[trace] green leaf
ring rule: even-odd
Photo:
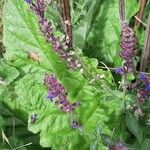
[[[42,36],[37,32],[39,32],[39,28],[37,22],[37,20],[30,11],[29,8],[26,3],[22,1],[23,2],[11,0],[9,2],[5,3],[3,11],[4,36],[3,41],[6,48],[6,52],[4,56],[6,60],[16,67],[22,67],[31,64],[34,66],[46,69],[47,70],[51,70],[50,64],[47,57],[46,56],[43,52],[45,41]],[[28,58],[28,53],[32,52],[36,53],[39,57],[39,63]],[[50,50],[46,51],[49,52],[49,51]]]
[[[44,147],[50,147],[50,146],[54,149],[60,149],[63,147],[71,147],[73,150],[79,143],[83,144],[81,148],[81,149],[85,147],[86,147],[86,143],[84,137],[80,135],[77,131],[72,129],[71,127],[71,123],[70,116],[67,114],[60,111],[59,110],[56,106],[47,100],[46,97],[47,93],[45,87],[40,83],[38,83],[34,80],[33,80],[31,75],[27,75],[29,76],[26,76],[16,83],[16,89],[18,97],[18,104],[22,110],[23,110],[29,113],[29,120],[28,129],[35,133],[36,133],[40,132],[41,140],[40,139],[40,144]],[[35,123],[31,123],[31,117],[33,114],[37,114],[37,120]]]
[[[139,125],[137,120],[136,119],[134,115],[128,112],[126,112],[126,114],[125,118],[126,124],[131,133],[136,137],[139,143],[141,143],[143,139],[143,134],[141,129]]]
[[[150,139],[145,139],[143,143],[142,142],[141,150],[150,150]]]
[[[139,10],[139,3],[135,0],[127,0],[125,1],[126,5],[125,4],[126,8],[125,7],[126,10],[126,19],[129,21],[133,15],[134,16]]]
[[[135,79],[135,77],[133,73],[128,73],[126,79],[129,81],[131,81]]]
[[[4,83],[4,85],[5,85],[9,84],[15,80],[19,75],[19,73],[17,69],[8,65],[2,61],[0,61],[0,77],[2,81],[0,81]]]
[[[82,49],[85,45],[85,41],[91,29],[91,27],[96,18],[98,14],[97,11],[99,10],[99,6],[102,0],[95,0],[97,1],[93,2],[92,3],[86,14],[86,15],[82,21],[83,22],[79,25],[75,27],[74,34],[74,41],[76,45],[77,46]],[[86,3],[88,2],[85,2],[85,5],[87,5]]]

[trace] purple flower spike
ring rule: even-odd
[[[146,86],[146,90],[149,92],[150,92],[150,84]]]
[[[128,24],[124,23],[122,27],[121,40],[120,45],[122,49],[120,53],[119,52],[120,57],[124,60],[122,71],[125,75],[126,74],[130,72],[135,73],[136,69],[134,63],[134,58],[136,55],[136,39],[133,29],[130,28]],[[119,74],[118,72],[120,71],[118,71],[117,74]]]
[[[40,30],[46,41],[52,44],[53,49],[61,58],[67,62],[69,68],[72,69],[76,69],[80,68],[81,65],[75,60],[74,59],[67,51],[68,47],[67,43],[67,39],[63,38],[62,40],[58,37],[55,36],[52,24],[50,21],[45,18],[45,13],[47,9],[47,5],[44,0],[37,0],[33,2],[31,1],[33,0],[24,0],[30,4],[30,6],[31,10],[37,15],[39,24]]]
[[[147,78],[144,73],[141,72],[140,75],[140,79],[142,80],[146,80]]]
[[[46,74],[45,77],[44,82],[48,89],[48,94],[47,98],[51,100],[53,103],[53,98],[57,97],[57,99],[54,103],[58,106],[59,106],[60,110],[63,112],[71,112],[75,110],[80,104],[79,102],[75,102],[71,104],[69,102],[67,98],[67,94],[63,85],[57,81],[57,79],[55,75],[50,75]]]

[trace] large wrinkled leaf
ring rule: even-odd
[[[131,133],[135,136],[140,144],[141,144],[141,143],[143,139],[143,134],[141,129],[134,115],[128,112],[127,111],[125,118],[126,124]]]
[[[47,57],[46,56],[43,52],[45,41],[40,34],[36,34],[40,32],[39,29],[36,19],[31,13],[29,9],[25,3],[23,5],[23,1],[16,1],[12,0],[5,4],[3,14],[4,12],[4,20],[3,18],[4,26],[4,36],[3,40],[4,44],[7,49],[6,54],[3,56],[5,57],[7,61],[11,62],[11,64],[16,66],[17,67],[22,67],[26,65],[32,64],[32,66],[37,66],[43,69],[51,70],[50,64]],[[39,63],[28,58],[28,53],[33,52],[37,54],[39,58]],[[27,8],[28,12],[24,10],[26,10],[27,9],[22,9],[22,7]],[[13,3],[17,3],[15,7]],[[49,52],[49,50],[46,51]]]

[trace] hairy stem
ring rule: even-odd
[[[73,39],[72,34],[72,28],[71,15],[70,4],[69,0],[60,0],[61,12],[62,19],[63,21],[63,25],[66,36],[66,39],[67,37],[69,41],[68,42],[68,46],[72,47],[72,43]]]
[[[121,22],[124,22],[125,20],[125,0],[119,0],[119,13]]]
[[[150,14],[149,16],[147,26],[146,33],[146,37],[144,47],[142,54],[141,60],[140,71],[145,72],[147,67],[149,54],[150,52]]]

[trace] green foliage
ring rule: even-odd
[[[27,115],[29,119],[28,129],[34,133],[40,132],[40,144],[44,147],[51,147],[55,150],[64,148],[73,150],[74,149],[88,149],[89,145],[87,138],[86,133],[92,132],[100,125],[101,133],[110,136],[114,128],[119,126],[121,98],[113,97],[112,101],[103,101],[103,98],[108,96],[105,89],[103,90],[103,86],[107,83],[106,81],[112,82],[111,75],[108,71],[97,70],[96,67],[98,63],[94,60],[83,57],[82,59],[87,62],[88,70],[85,70],[86,73],[95,72],[91,75],[96,75],[97,73],[101,73],[107,76],[106,80],[102,79],[99,83],[99,89],[90,84],[80,72],[68,70],[65,63],[55,54],[51,47],[40,34],[36,18],[30,11],[27,5],[17,0],[10,0],[5,4],[4,11],[4,43],[7,49],[5,56],[4,56],[8,63],[15,67],[19,70],[20,74],[19,78],[13,83],[13,87],[10,92],[10,87],[2,93],[3,100],[2,102],[8,105],[14,112],[18,111],[18,116],[25,120]],[[76,111],[75,115],[83,127],[80,131],[71,128],[71,115],[59,111],[56,106],[46,100],[46,89],[43,84],[44,74],[46,73],[53,72],[64,86],[68,93],[68,97],[71,102],[78,100],[80,101],[81,105]],[[32,51],[37,53],[40,57],[39,63],[28,58],[28,52],[32,52]],[[36,113],[38,117],[34,124],[31,121],[31,116]],[[98,144],[100,150],[105,147],[100,140]],[[87,25],[88,31],[91,23],[92,17]],[[95,11],[96,3],[92,7],[92,11]],[[120,132],[119,129],[115,137],[119,136]],[[119,123],[116,126],[115,121]],[[102,95],[102,91],[106,93]],[[7,94],[6,98],[3,97]]]
[[[27,131],[27,125],[14,115],[14,113],[11,113],[4,105],[0,103],[0,129],[1,127],[0,136],[0,149],[4,150],[5,149],[13,149],[28,150],[26,149],[30,150],[37,149],[41,150],[41,148],[38,143],[39,143],[39,139],[38,135],[33,135],[31,132]]]
[[[75,45],[79,47],[80,48],[86,47],[85,46],[86,37],[88,36],[88,35],[91,29],[91,27],[97,16],[99,11],[99,6],[101,2],[102,4],[102,0],[97,0],[95,1],[90,4],[91,6],[88,8],[86,9],[89,10],[85,13],[87,13],[84,17],[84,19],[83,19],[81,24],[76,26],[75,25],[74,34],[74,41]],[[85,5],[85,9],[87,5],[89,4],[86,4],[91,2],[87,1],[89,2],[86,1],[83,6],[84,7]]]
[[[113,141],[126,138],[129,134],[124,133],[125,127],[121,111],[124,106],[124,100],[128,104],[135,96],[123,92],[118,90],[111,73],[97,68],[100,59],[108,63],[120,66],[121,62],[117,55],[120,49],[119,44],[120,32],[118,8],[118,2],[114,0],[110,1],[106,0],[93,0],[95,1],[85,0],[72,2],[72,15],[76,14],[76,11],[79,11],[74,21],[74,44],[80,48],[83,48],[85,53],[89,56],[99,58],[97,59],[90,59],[84,56],[81,50],[76,49],[76,55],[79,56],[83,66],[83,74],[78,70],[73,71],[68,69],[66,63],[53,51],[52,46],[45,41],[40,32],[36,16],[30,10],[27,4],[19,0],[11,0],[5,3],[4,10],[4,43],[7,50],[4,56],[6,60],[1,62],[0,77],[2,78],[0,90],[1,93],[0,98],[2,114],[0,114],[0,127],[3,128],[13,148],[31,142],[37,144],[38,140],[38,136],[33,136],[27,129],[26,123],[28,119],[28,130],[40,134],[40,144],[44,147],[50,147],[54,150],[62,149],[73,150],[79,149],[84,150],[88,149],[93,150],[105,150],[108,145]],[[45,73],[55,74],[57,78],[64,86],[68,94],[68,98],[70,102],[80,101],[80,105],[73,114],[61,112],[55,105],[46,99],[47,94],[47,90],[43,82]],[[149,143],[149,136],[144,141],[144,133],[135,117],[127,111],[125,114],[125,122],[127,127],[137,140],[132,147],[139,147],[143,150],[147,150]],[[126,3],[126,17],[128,21],[138,10],[138,4],[136,0],[128,0]],[[58,18],[58,12],[54,11],[50,8],[46,15],[51,20],[53,20],[55,25],[59,28],[59,24],[55,22]],[[78,129],[72,129],[71,122],[74,116],[82,126]],[[38,62],[28,57],[31,52],[35,53],[39,58]],[[36,121],[32,121],[33,115],[37,115]],[[15,128],[13,122],[10,122],[10,117],[15,120]],[[133,76],[128,76],[129,81],[133,79]],[[11,127],[16,132],[12,134]],[[6,117],[3,113],[7,110]],[[56,35],[62,35],[59,31]],[[144,33],[141,37],[141,44]]]

